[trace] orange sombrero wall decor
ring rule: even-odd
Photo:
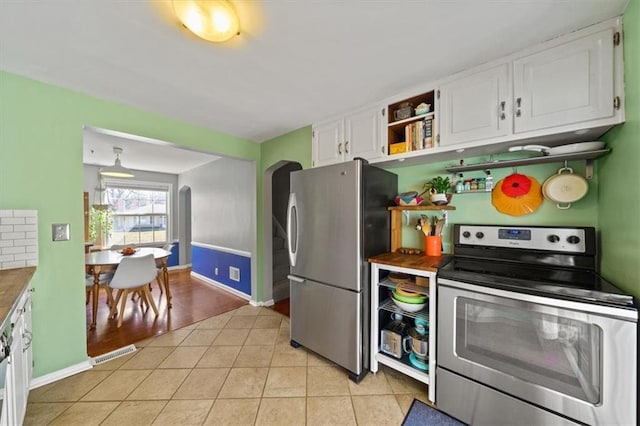
[[[514,173],[499,181],[492,192],[492,203],[497,210],[502,213],[514,216],[520,216],[533,213],[542,205],[543,198],[540,184],[535,178],[521,174]]]

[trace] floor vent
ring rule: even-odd
[[[136,346],[132,344],[127,346],[110,352],[96,357],[91,358],[91,364],[96,365],[104,363],[136,351]]]

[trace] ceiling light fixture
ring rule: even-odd
[[[120,155],[123,151],[123,149],[118,147],[114,147],[113,151],[116,155],[116,157],[114,165],[109,167],[101,168],[99,172],[101,176],[115,177],[122,178],[130,178],[135,177],[134,173],[130,170],[125,168],[121,165]]]
[[[222,42],[230,39],[235,36],[240,34],[239,22],[238,17],[231,3],[226,0],[172,0],[174,12],[183,25],[192,32],[199,37],[212,42]]]

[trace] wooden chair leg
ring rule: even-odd
[[[105,291],[107,295],[107,305],[110,307],[112,307],[114,303],[113,292],[112,288],[108,287],[105,287]]]
[[[85,303],[87,306],[90,300],[91,290],[88,288],[86,288],[86,299]]]
[[[143,314],[144,312],[145,314],[149,307],[149,303],[147,299],[146,294],[142,289],[136,290],[137,295],[138,294],[140,306],[143,310]]]
[[[143,288],[143,292],[146,296],[149,305],[150,305],[154,312],[156,317],[160,314],[159,313],[155,303],[148,287],[146,286],[144,287]]]
[[[121,298],[123,293],[123,289],[119,289],[117,293],[116,297],[112,304],[110,312],[110,318],[113,319],[116,317],[117,313],[117,306]]]
[[[129,292],[129,290],[125,288],[124,293],[122,299],[120,312],[117,325],[117,328],[120,328],[122,324],[124,314],[127,300],[127,296]]]

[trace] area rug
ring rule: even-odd
[[[415,398],[401,426],[464,426],[464,424],[453,418],[435,409],[416,399]]]

